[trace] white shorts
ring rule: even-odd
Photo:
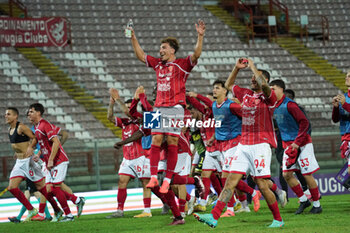
[[[304,146],[300,148],[301,152],[298,159],[296,163],[289,168],[286,167],[286,160],[289,156],[284,153],[283,156],[283,172],[294,171],[300,171],[303,175],[307,175],[315,173],[316,171],[320,169],[314,153],[313,143],[309,143]]]
[[[183,121],[184,117],[184,108],[180,105],[175,105],[177,106],[167,107],[157,107],[152,111],[156,111],[158,110],[161,114],[161,118],[160,116],[161,122],[161,127],[158,129],[152,129],[152,134],[162,134],[164,133],[173,136],[179,136],[181,133],[182,128],[180,127],[172,127],[170,123],[170,122],[174,122]]]
[[[178,160],[175,169],[175,173],[176,173],[181,176],[188,176],[190,174],[191,166],[191,157],[187,152],[185,153],[178,154]]]
[[[243,145],[239,143],[237,147],[237,150],[230,168],[230,173],[236,173],[246,175],[249,170],[250,174],[256,178],[270,178],[271,176],[270,166],[271,162],[271,149],[269,143],[262,143],[254,145]]]
[[[46,166],[46,162],[43,162],[42,165],[41,170],[42,168],[42,172],[45,177],[46,182],[48,180],[49,180],[51,175],[49,171]]]
[[[167,165],[167,160],[160,160],[158,164],[158,172],[162,172],[166,171]]]
[[[234,161],[235,163],[235,159],[238,157],[236,155],[235,157],[237,150],[237,146],[235,146],[223,152],[224,158],[223,168],[223,172],[229,173],[231,170],[231,166]]]
[[[140,178],[149,178],[151,177],[150,168],[150,159],[146,157],[145,157],[143,166],[142,177]]]
[[[64,182],[67,172],[69,161],[65,161],[67,162],[63,162],[58,165],[53,167],[50,171],[48,169],[47,173],[48,175],[46,179],[46,183],[53,184],[60,184],[63,182]]]
[[[199,156],[198,152],[195,152],[194,157],[193,155],[192,166],[196,166],[198,164],[199,160]]]
[[[181,176],[186,176],[190,174],[191,164],[191,158],[190,156],[187,152],[185,153],[178,154],[178,158],[176,166],[174,172]],[[158,172],[161,172],[166,171],[167,167],[167,160],[160,160],[158,166]]]
[[[31,157],[27,157],[29,158],[21,159],[17,159],[15,164],[10,174],[10,179],[20,177],[24,179],[27,178],[33,182],[37,182],[41,181],[44,177],[44,175],[42,174],[40,165],[34,161]]]
[[[213,171],[222,172],[223,156],[223,154],[219,151],[210,152],[206,151],[205,158],[203,164],[202,171]]]
[[[128,160],[124,158],[120,166],[120,168],[118,174],[120,175],[124,175],[129,176],[133,178],[137,177],[138,178],[150,178],[150,160],[144,156],[139,156],[141,157],[132,160]]]

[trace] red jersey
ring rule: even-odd
[[[190,145],[188,136],[184,135],[186,134],[181,133],[179,138],[178,145],[178,151],[179,155],[181,153],[189,153],[187,154],[191,155]]]
[[[216,141],[216,146],[220,152],[224,152],[228,150],[237,146],[241,139],[241,135],[238,135],[238,136],[232,139],[226,140],[225,141],[221,140]]]
[[[187,99],[193,106],[195,108],[202,113],[202,119],[201,119],[203,122],[207,120],[213,119],[214,117],[212,109],[212,103],[213,103],[210,99],[199,94],[197,94],[197,96],[198,100],[196,98],[191,97],[187,97]],[[206,151],[211,152],[217,151],[219,149],[217,145],[217,141],[215,139],[211,146],[207,146],[207,143],[210,138],[215,134],[215,128],[214,126],[212,127],[201,127],[200,129],[201,137],[204,143],[205,143]],[[198,101],[199,99],[200,100],[204,103],[205,103],[206,107]]]
[[[232,89],[232,92],[236,98],[237,97],[242,104],[242,127],[241,144],[246,145],[253,145],[261,143],[269,143],[273,147],[277,146],[273,123],[273,113],[277,103],[277,97],[272,89],[271,92],[270,97],[266,98],[263,93],[255,93],[251,90],[234,85]]]
[[[174,106],[178,104],[185,106],[186,104],[186,89],[185,84],[190,72],[195,65],[191,60],[191,55],[186,58],[179,58],[172,62],[164,62],[159,58],[155,58],[146,54],[145,60],[148,67],[152,67],[156,72],[157,78],[157,94],[155,103],[154,107],[169,107]]]
[[[132,136],[135,132],[139,130],[139,126],[136,120],[134,121],[128,118],[122,118],[116,117],[115,120],[116,124],[115,125],[121,128],[122,128],[122,140],[124,140]],[[144,151],[142,148],[141,139],[139,139],[139,140],[125,144],[123,147],[123,154],[124,158],[128,160],[132,160],[138,158],[143,155],[144,155]]]
[[[54,137],[57,137],[57,134],[60,130],[60,128],[50,123],[44,119],[41,119],[35,127],[35,135],[37,140],[40,145],[40,149],[43,157],[43,161],[47,164],[48,164],[48,160],[51,154],[53,142],[50,140]],[[60,163],[69,161],[68,157],[60,144],[56,155],[53,163],[55,167],[56,166],[60,164]]]
[[[187,153],[190,155],[191,155],[190,144],[190,135],[189,130],[187,130],[183,133],[184,132],[181,132],[178,143],[178,153]],[[189,110],[188,109],[184,109],[184,122],[187,122],[187,120],[191,120],[192,116]]]

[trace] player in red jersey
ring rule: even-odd
[[[298,197],[300,201],[300,205],[295,214],[300,214],[311,204],[304,193],[300,184],[294,176],[294,171],[301,171],[306,181],[313,199],[313,206],[309,213],[317,214],[322,212],[322,208],[319,199],[319,192],[317,184],[312,174],[316,172],[319,168],[314,152],[311,136],[311,126],[305,114],[295,102],[284,95],[285,83],[281,80],[276,79],[269,83],[271,88],[275,93],[278,101],[274,113],[274,117],[281,133],[281,136],[284,150],[283,161],[283,175],[289,185],[293,191]]]
[[[234,95],[242,104],[242,131],[241,140],[239,144],[235,155],[237,158],[235,162],[231,164],[231,172],[227,179],[225,186],[214,209],[211,214],[197,215],[195,216],[199,221],[204,222],[212,227],[216,227],[218,220],[223,209],[232,197],[234,190],[241,179],[248,171],[252,174],[269,207],[273,214],[274,219],[272,223],[269,227],[283,227],[284,223],[280,215],[278,206],[275,195],[269,188],[266,178],[270,178],[271,146],[276,148],[276,142],[272,120],[273,113],[277,100],[275,93],[270,88],[261,72],[257,70],[252,60],[248,59],[238,59],[235,66],[225,84],[226,88],[232,91]],[[251,80],[251,90],[234,85],[236,77],[240,69],[246,68],[248,65],[254,74]]]
[[[52,197],[48,195],[44,178],[39,164],[35,163],[32,157],[32,153],[28,152],[28,148],[31,144],[30,140],[34,140],[35,136],[32,132],[27,126],[23,124],[18,121],[18,116],[19,114],[17,109],[12,107],[8,107],[5,114],[6,123],[10,125],[9,132],[9,136],[11,145],[15,152],[14,156],[16,159],[16,163],[11,172],[9,185],[7,189],[28,209],[28,215],[25,221],[29,221],[32,217],[36,215],[38,211],[35,209],[25,197],[21,190],[18,188],[23,179],[27,179],[33,181],[36,187],[50,202],[55,210],[56,214],[62,214],[62,212]]]
[[[149,165],[145,163],[149,160],[145,156],[145,152],[142,147],[141,142],[141,138],[138,139],[123,145],[123,160],[120,166],[119,172],[118,193],[117,197],[118,203],[118,207],[116,212],[106,217],[107,218],[116,218],[124,216],[124,206],[127,195],[127,185],[131,178],[137,177],[142,180],[142,183],[144,188],[143,192],[144,196],[144,210],[142,214],[133,217],[152,217],[150,208],[151,202],[151,190],[145,187],[150,178]],[[129,110],[132,100],[129,100],[124,104],[119,95],[118,91],[115,89],[110,89],[110,101],[107,118],[118,127],[122,128],[122,140],[125,140],[131,137],[135,132],[139,131],[139,121],[130,117],[127,118],[113,117],[113,107],[116,101],[123,111],[123,112],[129,116]]]
[[[205,145],[205,157],[203,163],[201,175],[205,188],[204,194],[200,201],[200,203],[194,207],[194,211],[200,211],[204,212],[206,210],[207,200],[206,200],[210,192],[210,188],[211,180],[215,181],[213,184],[219,196],[221,192],[221,185],[214,185],[218,179],[215,174],[216,172],[221,174],[222,170],[223,157],[218,147],[216,140],[208,142],[213,136],[215,132],[215,125],[211,125],[208,127],[201,127],[200,129],[201,137]],[[194,92],[187,92],[187,101],[195,108],[191,110],[192,115],[198,115],[200,118],[196,120],[209,121],[214,119],[212,108],[213,101],[206,97],[201,95]],[[200,103],[199,101],[203,102],[204,104]]]
[[[66,192],[61,189],[61,183],[64,182],[69,162],[68,158],[60,143],[59,139],[57,135],[57,130],[56,126],[43,119],[42,116],[45,110],[43,106],[39,103],[36,103],[29,106],[28,116],[31,122],[35,123],[35,134],[36,138],[32,142],[27,152],[29,154],[33,154],[33,148],[35,148],[38,141],[40,146],[41,154],[48,170],[50,171],[50,176],[46,178],[46,183],[51,183],[53,186],[48,194],[55,196],[60,204],[66,216],[59,222],[63,222],[74,221],[74,218],[67,203],[67,199],[70,199],[72,195]],[[58,221],[60,217],[58,213],[55,213],[53,221]],[[76,200],[76,203],[83,202],[78,196]]]
[[[187,129],[183,127],[179,139],[178,151],[179,157],[175,169],[174,177],[172,183],[172,189],[176,190],[178,194],[180,208],[179,209],[174,201],[174,192],[172,191],[165,190],[166,192],[161,193],[158,185],[152,188],[152,190],[164,203],[169,205],[174,215],[174,221],[170,224],[173,225],[184,224],[184,220],[181,218],[185,216],[184,209],[186,201],[193,204],[195,198],[187,194],[185,184],[194,184],[199,194],[203,193],[204,186],[199,176],[192,177],[188,177],[189,173],[191,155],[189,144],[189,135]],[[130,115],[135,118],[142,118],[142,114],[137,112],[137,103],[141,101],[143,110],[148,111],[152,111],[153,107],[147,100],[144,89],[141,85],[136,91],[130,109]],[[158,172],[160,173],[166,170],[167,164],[167,148],[166,143],[162,143],[162,159],[159,163]],[[146,138],[150,133],[150,129],[140,128]],[[191,118],[190,112],[185,108],[185,120]],[[143,147],[148,148],[148,140],[143,140]]]
[[[68,201],[69,200],[70,200],[76,205],[77,209],[77,216],[78,218],[82,214],[83,208],[85,204],[85,198],[83,197],[79,197],[75,196],[71,188],[64,183],[62,182],[60,186],[62,190],[68,193],[66,196]],[[39,152],[33,156],[33,160],[39,164],[40,164],[41,168],[46,180],[49,180],[51,175],[49,170],[48,172],[45,162],[40,159],[44,157],[42,156],[41,155],[40,149],[40,145],[38,144],[37,144],[37,148]],[[46,200],[45,196],[40,198],[39,210],[38,214],[32,218],[32,221],[42,221],[46,220],[44,216],[44,211],[46,212],[47,207],[46,206]],[[68,138],[68,132],[56,126],[56,134],[60,137],[59,139],[62,147]],[[35,132],[35,124],[30,119],[27,111],[27,116],[32,125],[31,129],[34,134]],[[52,190],[52,185],[51,183],[47,183],[46,185],[48,190]],[[57,218],[53,218],[54,222],[59,220]]]
[[[145,54],[138,41],[132,28],[132,34],[131,41],[137,58],[148,66],[153,68],[156,72],[157,78],[157,95],[155,103],[156,111],[162,115],[162,119],[168,122],[173,121],[177,122],[184,119],[184,108],[186,105],[186,98],[185,93],[186,91],[185,84],[191,70],[196,65],[197,61],[201,54],[203,39],[205,31],[205,23],[200,19],[196,25],[198,37],[194,53],[186,58],[176,58],[176,53],[179,48],[179,44],[175,38],[169,37],[162,40],[159,52],[161,58],[156,58]],[[169,188],[176,164],[177,158],[178,139],[182,128],[173,126],[168,128],[164,127],[152,130],[153,138],[152,136],[151,157],[151,180],[147,186],[151,188],[158,185],[157,174],[158,164],[160,157],[160,148],[164,135],[167,135],[168,155],[168,163],[166,175],[161,188],[161,192],[166,192]]]

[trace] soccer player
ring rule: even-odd
[[[322,208],[319,201],[319,192],[317,184],[312,174],[316,172],[319,168],[316,158],[315,158],[313,146],[310,134],[310,126],[309,121],[303,112],[296,103],[284,95],[285,85],[284,80],[275,80],[269,83],[271,88],[275,93],[278,101],[274,112],[274,116],[281,134],[284,149],[285,149],[283,157],[283,175],[288,184],[300,200],[300,205],[295,214],[301,214],[305,209],[311,205],[303,191],[300,184],[293,174],[295,170],[300,170],[308,185],[313,199],[313,206],[309,213],[317,214],[322,212]]]
[[[145,54],[138,41],[132,28],[132,35],[131,40],[133,48],[137,58],[148,66],[153,68],[156,72],[157,78],[157,95],[155,103],[155,111],[162,113],[162,119],[168,121],[179,121],[184,119],[184,109],[186,105],[186,98],[185,93],[186,91],[185,84],[190,72],[196,64],[201,54],[203,41],[205,30],[205,26],[204,21],[199,20],[196,28],[198,36],[195,48],[194,53],[186,58],[176,58],[176,53],[179,48],[179,44],[176,38],[169,37],[162,40],[159,52],[161,58],[156,58]],[[152,141],[150,161],[151,165],[151,179],[147,187],[151,188],[158,185],[157,175],[158,169],[158,163],[160,159],[160,148],[165,134],[167,138],[168,152],[168,158],[167,171],[160,191],[164,193],[168,190],[176,166],[179,136],[181,132],[181,128],[172,126],[167,128],[163,127],[159,129],[152,130]]]
[[[41,153],[49,174],[46,178],[45,182],[53,185],[49,193],[50,197],[55,196],[60,204],[66,216],[59,222],[67,222],[74,221],[74,217],[71,212],[66,199],[71,199],[72,195],[62,190],[61,185],[65,178],[69,162],[68,157],[62,147],[57,134],[57,127],[43,118],[42,117],[45,110],[42,104],[38,103],[35,103],[29,106],[28,116],[31,122],[35,123],[35,138],[32,142],[27,151],[28,154],[33,154],[33,149],[39,141]],[[76,196],[75,202],[80,208],[81,213],[84,204],[84,200]],[[55,214],[53,221],[58,221],[62,214]]]
[[[221,121],[221,127],[215,128],[215,137],[218,143],[219,149],[224,156],[224,160],[222,178],[223,185],[225,185],[228,176],[231,171],[232,163],[235,163],[235,155],[237,150],[237,146],[241,139],[241,125],[242,123],[241,118],[242,116],[240,104],[235,103],[231,100],[227,98],[228,91],[225,86],[225,82],[218,80],[213,83],[213,95],[216,100],[213,104],[213,110],[214,116],[217,121]],[[244,192],[249,193],[253,198],[255,213],[260,209],[260,200],[261,195],[260,191],[256,191],[241,180],[237,184],[236,190],[242,205],[240,212],[250,212]],[[227,211],[220,217],[229,217],[234,216],[234,209],[235,197],[233,196],[227,204]]]
[[[119,170],[118,193],[117,197],[118,203],[117,211],[111,215],[110,215],[105,218],[116,218],[124,216],[124,206],[127,195],[127,185],[131,178],[137,177],[142,180],[143,188],[144,212],[133,217],[152,217],[150,206],[151,206],[151,190],[146,187],[150,177],[149,170],[149,164],[147,164],[148,159],[145,158],[145,153],[142,147],[141,138],[140,136],[139,139],[123,145],[123,159]],[[129,115],[129,110],[132,100],[127,100],[125,104],[122,101],[117,90],[112,88],[110,91],[110,100],[107,118],[118,127],[122,128],[122,140],[125,140],[131,137],[134,133],[139,131],[139,123],[137,119],[133,119],[130,117],[127,118],[113,117],[113,107],[116,101],[121,108],[123,112]]]
[[[232,163],[230,168],[231,172],[228,177],[224,188],[215,207],[210,214],[196,214],[195,216],[199,221],[203,222],[212,227],[216,227],[218,220],[223,209],[232,197],[234,190],[241,179],[248,171],[252,174],[273,215],[273,222],[269,227],[273,228],[278,227],[283,227],[284,223],[281,217],[275,195],[269,188],[266,178],[270,178],[271,146],[276,148],[276,141],[273,128],[272,117],[277,100],[276,96],[267,83],[262,72],[257,70],[252,60],[239,58],[235,66],[225,84],[226,88],[232,91],[234,95],[242,104],[242,132],[241,139],[239,143],[234,157],[235,161]],[[251,80],[251,90],[234,85],[236,77],[240,70],[248,66],[254,74]]]
[[[282,144],[282,140],[277,126],[276,134],[277,142],[278,144],[276,150],[276,157],[281,166],[280,169],[280,174],[279,178],[282,189],[286,192],[287,195],[288,191],[288,185],[283,176],[282,165],[284,150]],[[310,191],[308,190],[308,186],[306,181],[300,171],[295,171],[295,175],[296,175],[302,187],[303,191],[309,200],[312,200],[312,197]],[[291,89],[285,89],[284,92],[285,96],[291,99],[292,100],[294,100],[295,96],[295,92]],[[307,116],[302,106],[298,106],[305,114],[307,118]],[[311,136],[311,132],[310,130],[310,134]]]
[[[170,225],[175,225],[184,224],[183,216],[185,216],[184,209],[186,201],[193,205],[195,198],[188,195],[186,189],[185,184],[194,184],[200,196],[203,192],[204,186],[200,178],[196,176],[192,178],[188,177],[190,168],[190,151],[188,130],[186,128],[182,128],[182,131],[179,138],[179,144],[178,148],[179,158],[177,161],[175,168],[175,172],[172,183],[172,189],[178,190],[179,203],[180,207],[178,209],[174,199],[174,192],[172,191],[165,190],[166,192],[161,193],[158,186],[153,187],[152,190],[163,202],[168,204],[162,207],[169,206],[172,211],[174,216],[174,220]],[[141,101],[142,105],[142,109],[148,111],[152,111],[153,107],[149,102],[148,104],[147,98],[144,92],[144,89],[141,85],[136,91],[130,109],[130,115],[135,118],[139,118],[143,116],[139,112],[138,114],[136,106],[139,100]],[[167,147],[165,142],[162,145],[161,157],[162,159],[159,163],[158,170],[158,174],[164,172],[167,166]],[[185,108],[185,119],[190,118],[190,112]],[[144,129],[142,126],[142,130],[147,136],[150,129]],[[166,213],[168,211],[164,207],[162,213]],[[165,200],[162,198],[162,194],[164,194]]]
[[[210,188],[211,180],[214,181],[213,185],[216,189],[218,196],[221,192],[221,186],[215,173],[217,172],[221,174],[222,170],[223,157],[218,148],[216,140],[213,140],[209,145],[209,141],[213,136],[215,132],[215,127],[208,126],[210,127],[202,127],[199,129],[205,146],[205,155],[202,167],[202,171],[201,176],[205,189],[204,195],[201,199],[199,204],[195,208],[196,211],[206,211],[207,200],[206,200],[210,192]],[[208,98],[201,95],[193,92],[189,92],[187,98],[188,102],[196,109],[200,112],[198,113],[192,109],[190,113],[198,118],[197,120],[206,121],[213,120],[214,118],[213,114],[212,107],[213,102]],[[202,105],[198,100],[202,101],[206,105]]]
[[[340,94],[334,97],[333,98],[332,102],[333,106],[332,117],[332,121],[335,123],[340,122],[340,130],[342,143],[340,148],[341,152],[341,156],[342,158],[346,158],[348,162],[348,172],[350,175],[350,70],[349,70],[345,78],[345,84],[348,89],[348,92],[344,94]]]
[[[10,107],[6,109],[5,117],[6,123],[10,125],[9,132],[9,136],[12,148],[14,149],[15,153],[14,157],[16,157],[16,163],[11,172],[10,176],[10,180],[8,190],[25,206],[29,213],[25,221],[28,221],[38,213],[38,212],[30,203],[26,198],[19,188],[18,188],[23,179],[28,179],[34,182],[37,189],[48,199],[55,211],[55,215],[62,215],[62,211],[60,209],[57,205],[55,200],[48,194],[45,183],[44,179],[44,175],[42,174],[40,165],[34,162],[31,156],[32,152],[28,151],[28,147],[31,143],[30,140],[34,141],[35,137],[34,135],[28,127],[18,121],[19,113],[17,109],[18,108]]]
[[[85,198],[83,197],[79,197],[79,202],[77,202],[78,198],[74,194],[70,187],[66,185],[66,184],[62,182],[61,185],[61,189],[68,194],[66,194],[67,200],[69,199],[70,200],[76,205],[77,209],[77,218],[78,216],[79,218],[82,213],[83,207],[85,204]],[[43,161],[44,157],[45,156],[41,155],[40,147],[39,143],[37,143],[36,148],[34,152],[33,160],[41,165],[42,171],[47,180],[50,179],[50,172],[47,170],[45,162]],[[44,215],[44,211],[46,216],[48,212],[46,204],[46,198],[43,196],[40,197],[39,211],[37,215],[32,218],[32,221],[43,221],[47,219],[47,215],[45,219]],[[68,132],[56,126],[55,131],[56,129],[56,134],[60,137],[59,139],[62,146],[66,141],[68,138]],[[34,134],[35,134],[35,126],[33,122],[31,121],[27,111],[27,117],[29,121],[30,121],[32,125],[31,129]],[[47,182],[46,186],[48,190],[52,190],[52,184]],[[53,222],[59,221],[58,220],[58,219],[54,217]]]

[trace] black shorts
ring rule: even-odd
[[[35,183],[28,179],[26,179],[26,189],[24,190],[28,190],[31,194],[32,193],[39,191],[36,189]]]

